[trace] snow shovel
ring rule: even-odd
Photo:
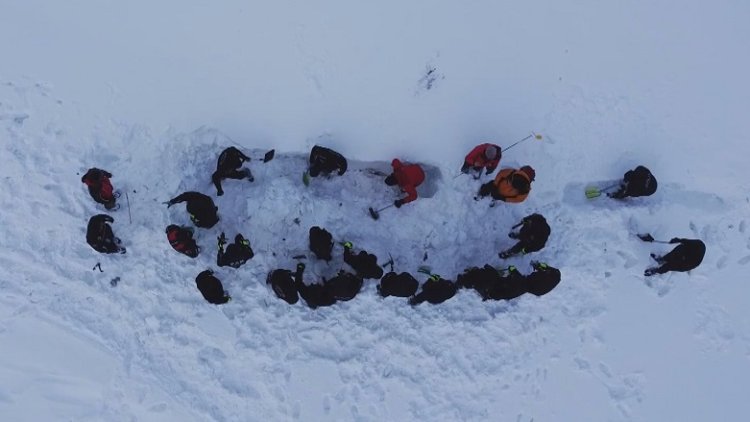
[[[647,234],[636,234],[636,236],[640,238],[642,241],[656,243],[670,244],[670,242],[668,241],[663,241],[654,239],[649,233],[645,233]]]
[[[617,184],[605,187],[605,188],[600,189],[594,186],[587,187],[585,191],[585,194],[588,199],[592,199],[601,196],[602,194],[603,193],[620,185],[619,181]]]
[[[271,149],[273,150],[269,150],[264,156],[262,162],[266,163],[270,161],[274,158],[275,154],[275,149]]]
[[[371,207],[369,209],[370,216],[375,220],[378,220],[380,215],[378,214],[381,212],[385,210],[394,206],[393,202],[392,204],[388,205],[377,210]]]

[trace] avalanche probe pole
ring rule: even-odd
[[[132,224],[132,220],[130,204],[129,199],[128,193],[126,190],[125,195],[126,193],[126,198],[128,209],[129,220],[129,224]]]

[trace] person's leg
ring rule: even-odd
[[[524,247],[523,243],[521,242],[517,242],[514,246],[503,252],[499,253],[500,258],[507,258],[522,252]]]

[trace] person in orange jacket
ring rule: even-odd
[[[404,164],[397,158],[392,161],[393,172],[385,179],[385,183],[390,186],[398,185],[402,191],[407,193],[407,197],[396,200],[394,204],[397,208],[406,203],[414,201],[418,197],[416,187],[423,183],[425,176],[424,172],[420,166],[416,164]]]
[[[495,199],[506,202],[517,203],[523,202],[528,195],[531,189],[531,183],[535,178],[535,172],[533,168],[529,166],[524,166],[519,169],[507,168],[500,171],[493,181],[483,184],[480,188],[479,195],[476,199],[490,195]]]
[[[495,144],[485,143],[477,146],[466,156],[461,172],[464,173],[469,173],[470,170],[474,170],[476,180],[481,176],[482,169],[486,169],[486,174],[492,173],[497,167],[502,156],[501,148]]]

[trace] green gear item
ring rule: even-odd
[[[431,274],[433,275],[430,275],[429,279],[435,281],[439,280],[440,278],[440,276],[436,274]]]
[[[347,241],[343,243],[344,248],[347,248],[352,249],[353,247],[353,243],[351,242]]]

